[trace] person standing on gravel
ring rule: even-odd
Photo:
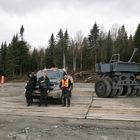
[[[70,107],[70,97],[69,93],[70,95],[69,89],[71,85],[71,83],[70,78],[69,80],[67,74],[64,74],[63,78],[60,83],[60,87],[62,90],[62,106],[66,106],[66,99],[67,101],[67,106]]]
[[[26,90],[25,94],[27,105],[28,106],[30,106],[32,103],[32,93],[36,85],[37,78],[36,77],[34,73],[33,72],[28,74],[28,79],[27,84],[25,88]]]
[[[40,107],[43,101],[44,98],[45,104],[47,107],[47,101],[48,93],[50,86],[50,81],[47,75],[46,73],[46,75],[40,82],[39,86],[40,94],[40,98],[39,105]]]
[[[71,86],[70,86],[69,91],[69,93],[70,91],[69,96],[72,97],[72,93],[74,82],[73,77],[69,75],[68,74],[68,79],[70,79]]]

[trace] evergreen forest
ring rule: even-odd
[[[26,31],[23,24],[19,30],[19,33],[13,35],[11,42],[8,45],[7,42],[2,42],[0,45],[0,74],[10,78],[26,75],[28,72],[35,71],[42,69],[45,67],[48,68],[54,67],[61,68],[67,68],[68,72],[75,73],[81,71],[94,71],[95,67],[95,63],[108,63],[113,53],[114,54],[120,54],[121,61],[128,61],[135,47],[139,49],[133,60],[138,63],[140,62],[140,25],[139,23],[134,34],[128,34],[126,30],[125,25],[119,27],[114,25],[111,29],[107,32],[100,28],[96,22],[95,22],[89,32],[89,36],[83,36],[81,32],[77,32],[75,37],[73,39],[69,34],[68,29],[65,30],[61,29],[58,31],[57,35],[51,34],[46,47],[35,47],[30,45],[24,38],[24,32]]]

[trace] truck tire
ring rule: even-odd
[[[102,79],[98,79],[95,84],[95,91],[97,96],[99,97],[103,97],[104,98],[109,97],[109,96],[111,92],[111,85],[109,81],[107,79],[101,78]]]

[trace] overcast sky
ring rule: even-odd
[[[107,30],[112,27],[113,24],[117,24],[120,25],[124,24],[129,34],[135,32],[136,28],[140,22],[140,0],[0,0],[0,43],[5,41],[9,43],[12,39],[13,35],[17,33],[22,25],[24,26],[25,32],[24,36],[26,41],[33,46],[47,46],[50,37],[52,33],[56,36],[60,28],[64,30],[67,29],[71,37],[75,36],[76,32],[82,31],[83,35],[87,36],[90,30],[95,22],[100,26]]]

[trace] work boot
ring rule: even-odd
[[[68,105],[66,106],[70,107],[70,99],[68,97]]]
[[[63,104],[62,103],[62,107],[65,107],[67,105]]]
[[[27,105],[28,106],[30,106],[29,102]]]

